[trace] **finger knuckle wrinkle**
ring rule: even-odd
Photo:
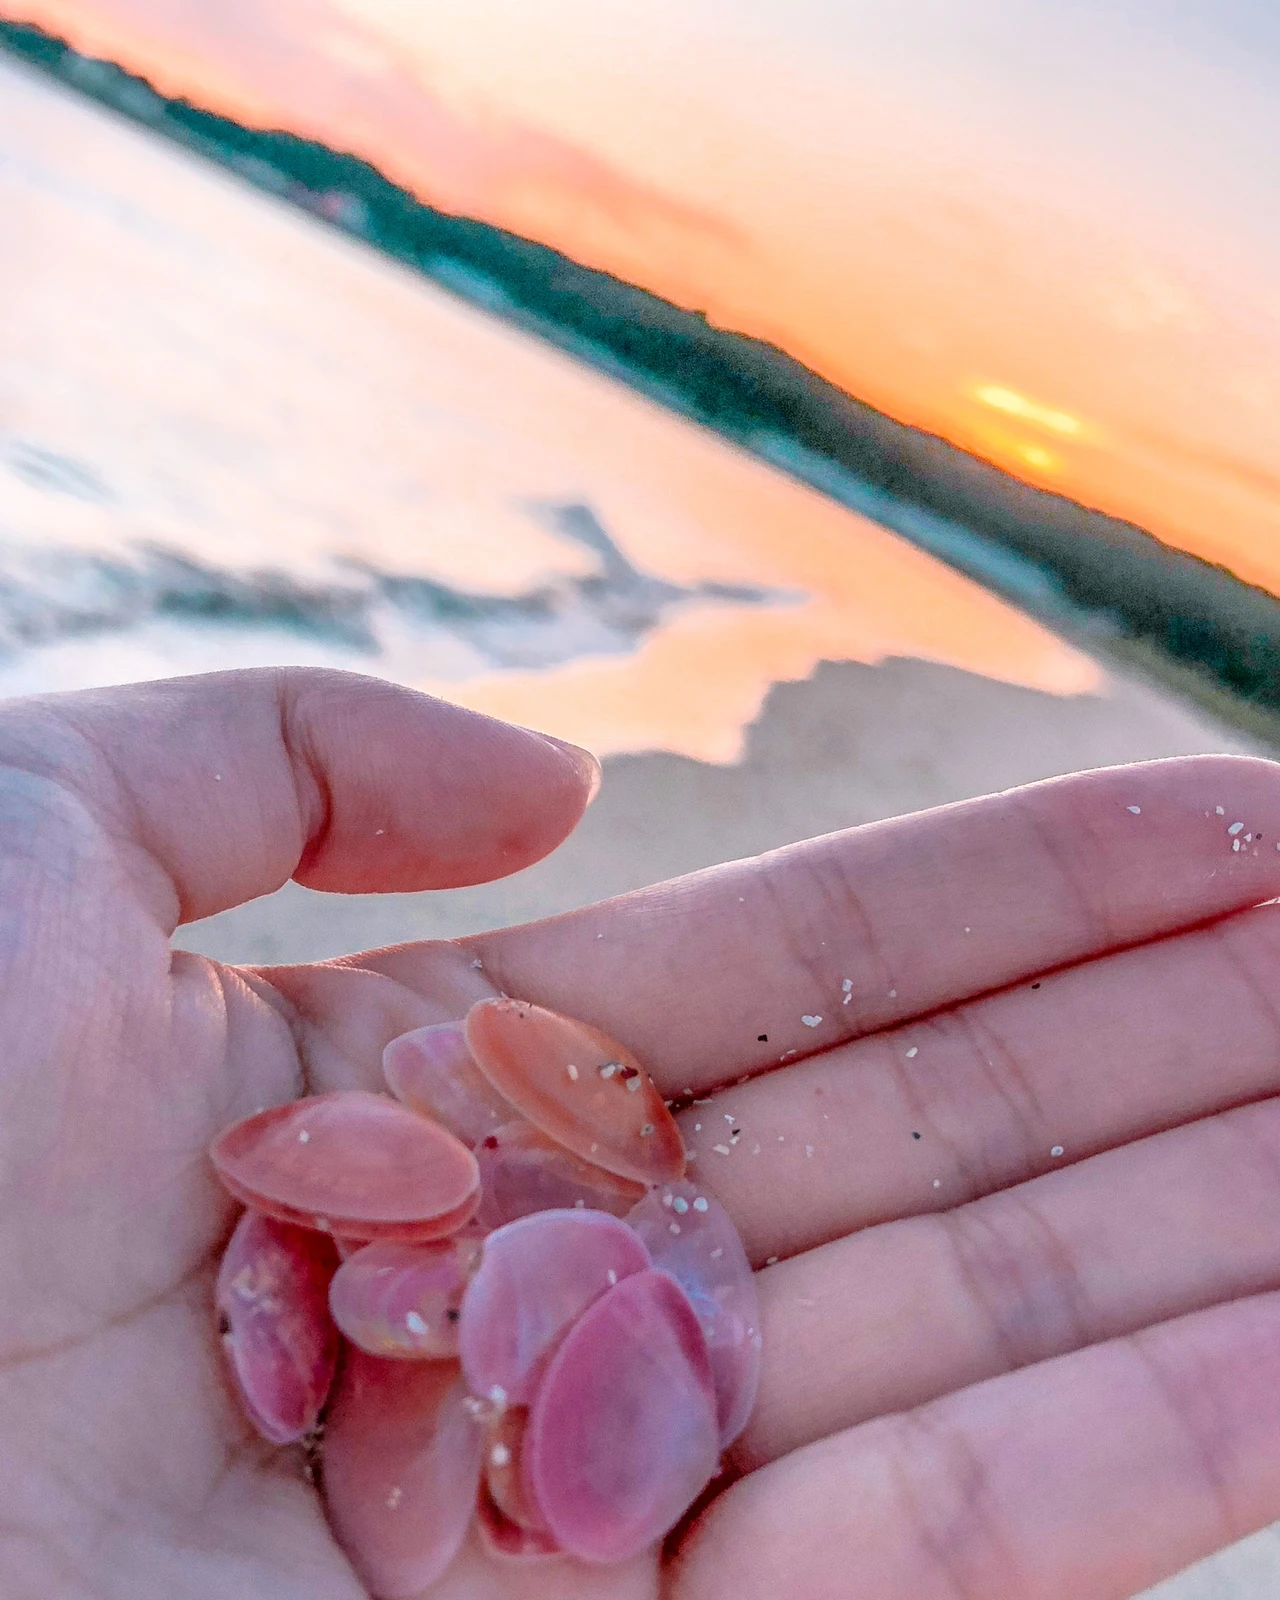
[[[966,1124],[981,1129],[987,1152],[985,1179],[988,1185],[1007,1182],[1011,1170],[1029,1174],[1038,1169],[1037,1155],[1045,1144],[1043,1130],[1045,1118],[1033,1076],[1011,1045],[967,1008],[961,1008],[938,1020],[968,1056],[969,1074],[949,1074],[948,1091],[960,1102]],[[998,1115],[987,1116],[988,1106],[993,1103]],[[971,1086],[976,1083],[981,1093],[974,1095]]]
[[[1078,813],[1072,818],[1070,830],[1050,826],[1032,801],[1026,798],[1021,805],[1022,817],[1034,844],[1050,870],[1047,882],[1036,875],[1037,882],[1044,882],[1048,898],[1052,898],[1061,910],[1074,916],[1078,929],[1077,942],[1081,950],[1109,949],[1119,941],[1102,891],[1110,876],[1099,873],[1097,887],[1091,883],[1087,865],[1092,860],[1098,868],[1105,866],[1102,848],[1096,844],[1087,818]]]
[[[1025,1593],[1013,1550],[1004,1529],[988,1465],[980,1449],[961,1426],[947,1420],[940,1406],[931,1406],[903,1417],[894,1466],[904,1523],[919,1552],[921,1573],[935,1573],[938,1584],[919,1590],[957,1600],[992,1600],[993,1596]]]
[[[1202,931],[1202,935],[1215,942],[1223,959],[1224,974],[1243,988],[1256,1020],[1269,1036],[1273,1046],[1280,1048],[1280,1008],[1272,994],[1270,975],[1280,951],[1280,920],[1265,916],[1265,908],[1255,908],[1243,918],[1232,918]]]
[[[864,973],[863,992],[885,974],[886,966],[877,942],[873,920],[865,906],[847,863],[835,852],[826,848],[796,850],[783,864],[763,877],[772,916],[772,923],[793,967],[807,979],[816,998],[828,995],[837,976],[835,966]],[[833,930],[839,943],[829,942]]]
[[[1093,1342],[1093,1312],[1078,1262],[1071,1250],[1040,1213],[1008,1192],[943,1215],[940,1220],[946,1229],[963,1294],[988,1331],[997,1370],[1012,1371]]]
[[[1229,1543],[1247,1531],[1242,1518],[1236,1514],[1231,1490],[1235,1452],[1230,1414],[1209,1374],[1197,1363],[1186,1364],[1168,1359],[1160,1348],[1163,1336],[1158,1328],[1132,1336],[1128,1343],[1159,1409],[1163,1411],[1186,1444],[1186,1463],[1202,1496],[1214,1507],[1221,1543]]]

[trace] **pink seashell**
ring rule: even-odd
[[[350,1349],[326,1427],[323,1484],[329,1521],[340,1546],[377,1600],[414,1600],[446,1570],[463,1542],[474,1513],[480,1477],[482,1435],[468,1408],[468,1398],[454,1363],[383,1361]]]
[[[564,1554],[549,1533],[521,1526],[507,1517],[494,1503],[488,1492],[482,1488],[477,1505],[477,1523],[484,1545],[490,1554],[501,1560],[526,1564],[560,1557]]]
[[[684,1146],[657,1088],[630,1055],[596,1029],[523,1002],[500,1000],[475,1005],[466,1021],[416,1030],[386,1047],[386,1079],[404,1103],[357,1091],[322,1095],[245,1118],[215,1140],[210,1153],[225,1187],[252,1207],[230,1242],[217,1285],[229,1355],[251,1416],[269,1439],[299,1439],[321,1416],[341,1347],[339,1327],[351,1342],[327,1421],[322,1487],[334,1534],[377,1600],[414,1600],[450,1567],[474,1516],[481,1544],[499,1561],[525,1563],[570,1558],[611,1566],[644,1552],[676,1525],[715,1473],[720,1450],[744,1428],[758,1387],[761,1336],[754,1276],[727,1212],[683,1179]]]
[[[459,1306],[470,1276],[481,1256],[481,1236],[466,1232],[447,1240],[421,1244],[381,1241],[369,1242],[342,1262],[329,1288],[331,1316],[344,1336],[366,1353],[388,1359],[457,1358]]]
[[[597,1167],[562,1147],[528,1121],[509,1124],[484,1138],[474,1149],[480,1171],[482,1198],[476,1221],[485,1227],[494,1228],[543,1210],[583,1207],[625,1217],[645,1192],[642,1186]]]
[[[503,1518],[522,1529],[547,1534],[545,1519],[529,1496],[523,1469],[524,1442],[529,1414],[527,1406],[514,1405],[495,1413],[486,1430],[482,1472],[484,1487],[494,1507]]]
[[[755,1401],[760,1371],[760,1312],[754,1274],[734,1224],[720,1202],[701,1194],[694,1185],[686,1182],[664,1185],[648,1194],[627,1217],[645,1244],[655,1267],[673,1276],[688,1295],[706,1339],[716,1392],[722,1450],[743,1432]]]
[[[683,1177],[686,1157],[679,1131],[655,1084],[630,1053],[605,1035],[583,1023],[519,1000],[491,999],[473,1005],[465,1020],[466,1038],[477,1065],[492,1086],[524,1116],[554,1140],[587,1161],[638,1183],[651,1184]]]
[[[616,1218],[594,1210],[544,1211],[501,1227],[486,1238],[481,1262],[463,1297],[459,1327],[460,1354],[471,1393],[500,1404],[528,1404],[541,1372],[558,1344],[578,1317],[616,1283],[649,1267],[648,1253],[634,1230]]]
[[[291,1227],[247,1211],[237,1226],[223,1256],[216,1285],[216,1303],[224,1324],[223,1342],[245,1406],[258,1431],[273,1444],[288,1444],[301,1438],[314,1427],[332,1384],[339,1347],[338,1335],[328,1316],[327,1291],[338,1260],[331,1242],[319,1234]]]
[[[682,1289],[666,1273],[650,1270],[626,1278],[589,1308],[566,1336],[549,1365],[533,1402],[523,1458],[529,1490],[561,1548],[585,1561],[613,1565],[640,1553],[671,1530],[716,1471],[719,1451],[714,1389],[700,1325]]]
[[[384,1077],[393,1094],[406,1105],[438,1122],[470,1148],[478,1144],[484,1137],[515,1118],[515,1111],[494,1089],[476,1065],[468,1047],[462,1022],[449,1022],[422,1027],[390,1041],[382,1057]]]
[[[454,1233],[472,1216],[479,1199],[479,1173],[472,1153],[438,1125],[383,1096],[359,1091],[341,1091],[301,1100],[261,1112],[232,1125],[213,1142],[210,1154],[223,1185],[245,1204],[285,1222],[351,1238],[431,1239]]]

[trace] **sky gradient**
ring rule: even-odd
[[[840,0],[540,0],[219,0],[3,0],[6,15],[37,22],[148,76],[159,88],[260,126],[283,126],[364,156],[429,202],[517,230],[748,333],[771,339],[847,390],[1046,486],[1125,518],[1280,594],[1280,63],[1280,26],[1263,7],[1234,0],[1061,4],[1059,0]]]

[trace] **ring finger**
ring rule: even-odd
[[[761,1274],[765,1360],[759,1404],[738,1453],[741,1466],[754,1466],[871,1417],[908,1409],[967,1385],[1219,1303],[1280,1286],[1280,1101],[1272,1098],[1127,1145],[946,1213],[881,1224],[783,1262]]]

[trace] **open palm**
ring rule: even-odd
[[[513,872],[559,842],[590,797],[591,765],[570,749],[372,681],[319,673],[249,673],[21,703],[0,710],[0,1255],[6,1292],[0,1299],[0,1590],[8,1600],[361,1600],[365,1592],[331,1539],[299,1456],[256,1442],[228,1392],[212,1319],[212,1272],[234,1218],[204,1159],[209,1136],[244,1113],[318,1089],[377,1085],[383,1044],[499,989],[586,1019],[634,1047],[670,1094],[697,1098],[681,1115],[697,1178],[736,1218],[761,1273],[766,1364],[759,1404],[720,1493],[660,1568],[496,1567],[472,1544],[433,1592],[446,1600],[779,1600],[1119,1600],[1280,1512],[1280,1105],[1280,1009],[1273,997],[1280,886],[1280,770],[1264,762],[1207,757],[1085,775],[818,840],[526,928],[264,973],[170,953],[172,928],[298,879],[317,888],[362,892],[450,886]]]

